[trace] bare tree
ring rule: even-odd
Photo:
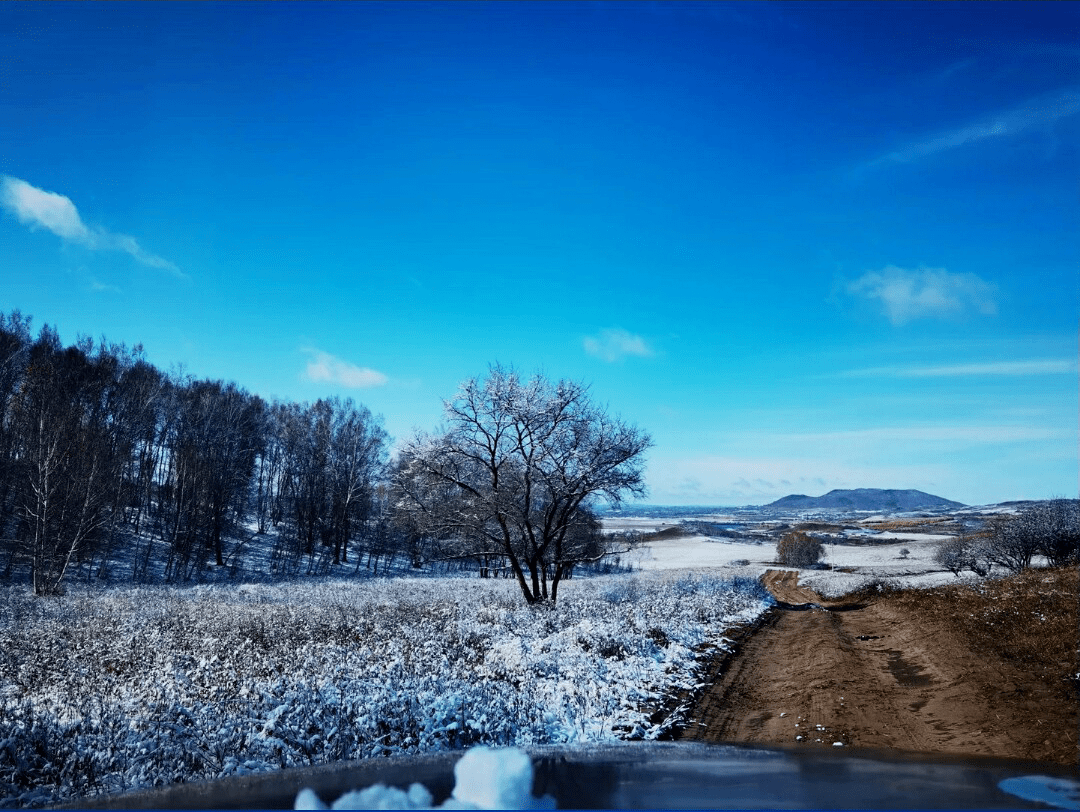
[[[1046,557],[1048,565],[1056,567],[1077,563],[1080,558],[1080,500],[1061,498],[1056,498],[1038,503],[1020,514],[1018,521],[1028,526],[1032,534],[1038,539],[1037,544],[1038,552]]]
[[[24,380],[32,342],[30,334],[30,319],[15,309],[9,317],[0,312],[0,550],[5,556],[4,573],[10,574],[14,566],[16,556],[20,549],[16,529],[18,512],[20,485],[18,476],[20,445],[19,426],[15,418],[14,408],[17,394]]]
[[[167,577],[186,579],[203,566],[211,554],[217,566],[224,566],[223,535],[245,517],[255,460],[260,451],[263,402],[240,389],[233,383],[225,384],[219,381],[191,381],[181,388],[179,402],[180,414],[171,443],[173,520],[170,535],[171,548],[166,570]]]
[[[320,400],[313,404],[289,404],[277,412],[279,419],[279,437],[283,447],[284,458],[279,479],[278,496],[285,528],[279,539],[279,549],[276,556],[286,570],[297,570],[304,557],[308,557],[308,572],[314,571],[318,547],[329,532],[327,503],[329,462],[331,453],[333,406],[327,400]]]
[[[987,559],[982,537],[965,535],[951,538],[943,541],[939,544],[935,552],[934,559],[937,563],[950,571],[958,577],[965,569],[970,570],[981,577],[988,575],[992,568],[992,562]]]
[[[91,359],[92,342],[87,339],[62,349],[56,332],[46,325],[30,350],[26,373],[11,410],[21,447],[17,457],[21,536],[31,562],[35,594],[53,594],[61,590],[61,583],[71,563],[96,543],[101,531],[111,519],[110,506],[120,468],[120,458],[111,437],[107,405],[114,380],[105,358]]]
[[[1033,522],[1024,521],[1023,516],[1000,515],[991,519],[981,531],[977,533],[979,550],[983,558],[990,562],[1014,573],[1019,572],[1030,567],[1032,559],[1039,552],[1041,541],[1038,529]]]
[[[375,485],[385,463],[386,447],[386,432],[365,407],[356,405],[350,398],[341,404],[336,398],[330,401],[334,414],[328,468],[330,523],[330,536],[333,546],[333,564],[348,562],[348,544],[354,533],[368,519],[373,507]]]
[[[79,338],[75,346],[63,347],[55,330],[46,325],[36,340],[30,340],[29,319],[17,312],[0,316],[0,573],[9,578],[17,567],[30,566],[37,592],[56,592],[70,567],[88,564],[87,573],[107,574],[118,543],[135,538],[140,546],[131,557],[133,579],[149,576],[155,551],[163,548],[166,579],[190,579],[211,562],[220,567],[240,562],[245,541],[231,543],[253,511],[260,532],[285,523],[273,556],[276,565],[295,571],[307,555],[310,569],[348,561],[352,543],[361,539],[378,554],[398,548],[372,514],[386,502],[375,494],[385,463],[387,438],[379,420],[350,400],[321,400],[312,405],[268,404],[232,383],[193,379],[178,370],[166,376],[143,359],[142,349]]]
[[[647,434],[592,405],[585,385],[564,380],[553,384],[540,375],[523,382],[516,373],[495,366],[484,381],[475,378],[464,381],[454,399],[444,403],[448,427],[437,435],[419,434],[404,447],[396,485],[397,507],[410,516],[415,529],[440,542],[444,554],[506,560],[528,603],[556,601],[559,582],[576,563],[600,558],[608,551],[596,543],[595,534],[582,532],[588,509],[597,497],[616,504],[626,495],[643,496],[643,455],[652,442]]]

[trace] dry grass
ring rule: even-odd
[[[880,521],[868,521],[860,522],[860,525],[868,529],[882,531],[910,530],[916,532],[926,529],[938,530],[939,528],[929,526],[952,523],[952,519],[948,517],[940,517],[936,518],[923,518],[899,519]]]
[[[914,609],[952,617],[957,628],[973,649],[992,653],[1005,660],[1012,661],[1051,683],[1067,683],[1075,690],[1077,672],[1080,668],[1077,645],[1078,611],[1078,567],[1057,569],[1030,569],[1010,577],[985,581],[975,586],[949,586],[928,590],[909,590],[901,598]]]
[[[996,662],[1012,666],[1011,673],[1019,674],[1015,681],[997,686],[987,701],[998,701],[1004,697],[1014,706],[1027,708],[1057,728],[1057,733],[1045,742],[1046,750],[1033,754],[1038,758],[1074,764],[1077,754],[1077,720],[1080,713],[1080,650],[1078,646],[1078,599],[1080,584],[1077,566],[1055,569],[1031,569],[1005,578],[988,580],[976,585],[951,585],[932,589],[902,590],[892,586],[883,590],[888,599],[913,612],[926,614],[936,621],[948,623],[962,641],[989,664]]]
[[[673,526],[655,532],[642,534],[641,540],[646,542],[650,541],[667,540],[686,537],[692,534],[681,526]]]
[[[819,522],[804,522],[794,526],[793,530],[808,532],[823,532],[835,534],[841,533],[844,528],[843,525]]]

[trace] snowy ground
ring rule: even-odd
[[[672,578],[647,573],[566,580],[555,608],[527,607],[514,581],[472,578],[310,579],[290,583],[90,589],[74,585],[63,599],[35,599],[24,585],[0,588],[0,806],[37,806],[85,795],[365,757],[455,749],[474,744],[521,745],[655,737],[663,727],[648,718],[670,694],[695,685],[699,645],[725,646],[723,630],[761,614],[770,603],[759,584],[688,573]]]
[[[800,581],[826,596],[837,596],[876,579],[894,579],[907,586],[930,586],[955,580],[955,576],[934,563],[934,555],[939,544],[953,536],[947,534],[900,531],[879,531],[865,526],[844,532],[851,544],[824,543],[823,563],[830,569],[801,571]],[[623,556],[623,562],[639,570],[650,572],[696,570],[710,571],[718,575],[757,578],[768,569],[785,568],[776,563],[775,538],[763,537],[761,542],[695,535],[671,539],[654,540]],[[675,526],[677,522],[639,517],[620,517],[613,526],[649,533]],[[721,522],[731,517],[716,518],[709,515],[708,520]],[[889,517],[874,515],[871,520],[884,521]],[[746,535],[753,537],[755,528],[749,528]]]
[[[739,568],[739,574],[755,577],[763,572],[768,562],[775,558],[775,545],[715,540],[704,536],[691,536],[674,539],[667,539],[651,542],[623,556],[624,562],[644,571],[671,570],[695,570],[717,568]],[[732,563],[743,559],[751,564],[749,569]]]

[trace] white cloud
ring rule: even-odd
[[[32,227],[43,227],[65,239],[93,247],[95,241],[92,233],[81,220],[76,208],[70,199],[63,195],[41,190],[22,180],[4,176],[0,188],[0,203],[15,214],[19,221]]]
[[[179,276],[186,276],[171,262],[144,250],[132,236],[115,234],[102,234],[105,246],[126,252],[140,263],[151,267],[170,271]]]
[[[931,367],[880,367],[846,371],[840,374],[844,377],[896,377],[901,378],[1000,375],[1014,376],[1056,374],[1074,374],[1077,370],[1077,363],[1070,359],[1033,359],[1029,360],[951,365]]]
[[[620,328],[603,329],[597,336],[586,336],[583,340],[584,349],[589,354],[608,362],[613,362],[627,356],[634,356],[647,357],[653,355],[653,351],[642,337]]]
[[[951,273],[943,269],[927,269],[909,270],[889,265],[882,270],[868,272],[848,285],[848,293],[880,302],[888,318],[895,324],[901,324],[919,318],[932,317],[943,318],[964,314],[971,311],[984,315],[997,314],[996,285],[971,274]]]
[[[995,137],[1011,136],[1036,127],[1049,124],[1080,112],[1080,88],[1067,88],[1052,93],[1037,97],[1015,108],[989,116],[979,121],[953,130],[947,131],[889,153],[873,161],[871,165],[886,163],[906,163],[947,150]]]
[[[93,291],[98,292],[121,293],[121,289],[116,286],[100,282],[93,278],[90,283],[90,289]]]
[[[132,236],[112,233],[104,229],[88,227],[82,220],[74,203],[65,195],[40,189],[20,179],[0,175],[0,205],[14,214],[19,221],[33,229],[45,228],[63,239],[96,250],[117,250],[127,253],[140,263],[151,267],[169,271],[178,277],[187,278],[176,265],[143,249]]]
[[[319,382],[329,382],[348,388],[370,388],[385,385],[389,380],[385,374],[371,369],[359,367],[316,349],[307,349],[310,359],[306,367],[305,374],[308,380]]]
[[[812,433],[770,434],[770,440],[794,444],[804,442],[845,445],[849,447],[877,443],[940,442],[993,443],[1024,442],[1038,440],[1068,439],[1074,436],[1068,432],[1041,427],[980,425],[982,426],[944,426],[892,427]]]

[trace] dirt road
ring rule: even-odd
[[[779,602],[759,628],[748,634],[737,654],[712,673],[715,681],[699,698],[679,739],[797,745],[891,748],[912,751],[993,755],[1075,763],[1077,734],[1076,702],[1070,708],[1053,687],[1033,684],[1025,667],[975,651],[946,614],[914,612],[903,601],[885,596],[847,604],[831,602],[800,585],[795,571],[770,570],[762,579]]]

